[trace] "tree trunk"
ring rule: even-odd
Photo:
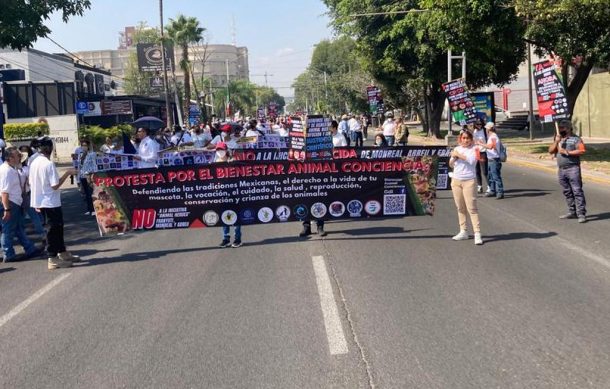
[[[190,99],[191,95],[190,80],[190,73],[188,63],[189,59],[188,54],[188,45],[182,46],[182,58],[181,65],[184,75],[184,98],[183,105],[184,109],[183,111],[184,121],[188,127],[189,121]]]
[[[427,86],[424,86],[423,96],[424,110],[422,118],[423,131],[429,136],[431,136],[430,129],[430,108],[427,90]]]
[[[426,87],[424,98],[424,103],[426,107],[426,112],[428,116],[427,122],[428,126],[428,136],[434,136],[439,139],[442,138],[440,129],[440,125],[446,96],[444,92],[440,88],[436,88],[430,85]]]
[[[576,69],[576,73],[574,77],[569,85],[566,89],[566,93],[568,101],[568,108],[570,117],[572,117],[577,99],[587,80],[593,67],[593,64],[586,64],[584,63]]]

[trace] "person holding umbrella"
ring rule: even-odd
[[[137,153],[134,157],[135,160],[139,161],[138,168],[152,168],[156,167],[157,162],[158,158],[159,148],[159,144],[149,136],[151,131],[147,128],[137,128],[136,136],[140,141],[137,149]]]

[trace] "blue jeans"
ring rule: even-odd
[[[17,237],[18,241],[24,248],[26,255],[29,255],[36,251],[35,245],[27,236],[25,232],[22,210],[22,207],[10,201],[10,217],[7,221],[2,220],[1,224],[2,226],[2,233],[0,237],[0,242],[2,246],[3,254],[3,258],[6,260],[10,260],[14,258],[16,254],[13,245],[13,241],[14,237]],[[0,214],[4,215],[4,209]]]
[[[562,188],[563,194],[566,199],[569,213],[578,215],[579,216],[586,216],[586,202],[582,186],[581,170],[579,165],[563,168],[559,168],[558,176],[559,178],[559,182]]]
[[[502,164],[499,158],[492,158],[488,160],[488,191],[497,194],[498,196],[504,194],[504,190],[503,183],[501,175],[501,170]]]
[[[234,225],[234,240],[237,241],[241,241],[241,225]],[[230,226],[223,226],[223,239],[228,240],[230,240]]]
[[[46,239],[46,232],[42,223],[42,214],[36,211],[35,209],[28,206],[26,212],[33,224],[35,233],[42,239]]]
[[[385,138],[387,142],[388,146],[394,146],[395,140],[395,136],[386,136]]]
[[[354,141],[354,147],[362,147],[363,145],[363,134],[362,132],[352,131],[351,134],[351,139],[353,143]]]

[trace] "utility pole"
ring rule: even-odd
[[[165,101],[166,108],[167,122],[168,127],[173,128],[173,111],[171,108],[169,97],[169,83],[167,74],[166,59],[166,54],[164,42],[164,36],[163,13],[163,0],[159,0],[160,29],[161,40],[161,44],[162,64],[164,85]]]
[[[528,120],[529,134],[530,140],[533,140],[534,115],[533,110],[533,97],[532,74],[532,68],[531,49],[531,45],[528,41],[527,46],[528,53],[527,57],[528,65],[527,63],[528,73],[528,87],[529,101]]]
[[[228,59],[225,60],[226,70],[226,76],[227,82],[226,93],[227,97],[226,98],[225,117],[229,116],[228,115],[230,104],[230,95],[229,84],[230,80],[229,71],[229,63]]]

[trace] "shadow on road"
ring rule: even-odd
[[[587,221],[592,222],[590,221],[595,221],[606,220],[610,219],[610,212],[605,212],[607,213],[602,213],[598,214],[590,215],[587,216]]]
[[[502,241],[518,240],[525,239],[544,239],[559,235],[555,232],[536,233],[520,232],[516,232],[512,233],[497,235],[490,235],[484,237],[485,242]]]
[[[505,198],[510,198],[533,197],[539,197],[549,195],[554,191],[535,189],[510,189],[504,191]]]
[[[4,268],[0,269],[0,273],[3,273],[13,271],[17,269],[13,267],[7,267],[9,268]]]
[[[385,234],[390,234],[407,233],[411,232],[429,230],[427,229],[420,229],[406,230],[401,227],[385,226],[380,227],[372,227],[357,229],[352,229],[332,231],[327,231],[328,235],[337,234],[341,234],[341,233],[353,236],[378,235]]]

